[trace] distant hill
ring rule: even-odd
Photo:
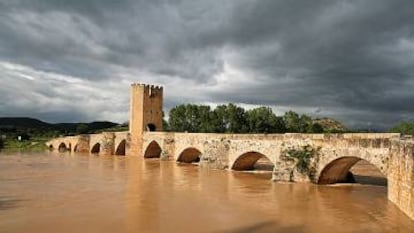
[[[39,120],[37,119],[22,117],[2,117],[4,118],[0,118],[0,127],[12,127],[31,128],[52,128],[52,124],[47,123]]]
[[[95,131],[110,128],[120,125],[112,122],[103,121],[105,122],[101,122],[81,123],[61,123],[53,124],[54,128],[60,131],[72,132],[79,133],[95,133]],[[85,126],[84,130],[86,131],[84,132],[79,132],[80,125]]]
[[[114,128],[120,124],[105,121],[103,122],[79,123],[61,123],[53,124],[41,121],[37,119],[22,117],[4,117],[0,119],[0,135],[14,136],[18,134],[33,136],[44,136],[51,137],[61,135],[73,135],[81,133],[94,133],[99,130],[102,130],[108,128]]]
[[[314,124],[318,124],[321,126],[322,126],[324,132],[331,133],[340,133],[347,132],[351,131],[340,122],[334,119],[328,118],[317,118],[319,119],[314,119],[313,122]]]

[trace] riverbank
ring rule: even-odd
[[[0,148],[0,150],[5,151],[17,151],[38,152],[42,152],[47,150],[48,149],[46,145],[44,144],[51,138],[31,138],[33,139],[19,141],[14,139],[4,140],[3,143],[3,148]]]

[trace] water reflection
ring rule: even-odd
[[[19,203],[24,200],[22,200],[13,198],[14,197],[6,196],[0,196],[0,210],[5,210],[18,207]]]
[[[47,154],[18,154],[0,155],[0,232],[49,232],[53,231],[66,232],[414,232],[414,223],[386,199],[386,187],[354,185],[338,186],[320,186],[309,184],[281,184],[272,182],[266,173],[249,173],[202,169],[191,164],[178,164],[174,162],[161,162],[157,159],[144,160],[136,157],[121,157],[60,154],[51,153]]]

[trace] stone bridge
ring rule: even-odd
[[[398,134],[385,133],[333,134],[217,134],[162,132],[162,115],[163,91],[162,87],[139,84],[132,84],[131,89],[131,96],[129,128],[129,132],[106,132],[99,134],[84,135],[56,138],[47,143],[48,147],[61,151],[107,155],[120,155],[137,156],[145,158],[157,158],[185,163],[193,163],[198,162],[201,167],[241,171],[253,169],[257,161],[262,158],[268,158],[273,165],[272,172],[273,181],[292,182],[311,182],[317,184],[330,184],[348,181],[352,176],[349,172],[352,166],[360,160],[364,160],[378,168],[388,181],[388,198],[410,217],[414,219],[414,143],[412,139],[402,137]]]
[[[157,158],[185,163],[195,163],[199,162],[200,166],[217,169],[226,169],[239,171],[252,170],[256,162],[263,157],[268,158],[274,166],[272,176],[273,181],[294,182],[312,182],[318,184],[330,184],[342,182],[346,182],[350,168],[360,160],[364,160],[377,167],[388,180],[388,198],[398,205],[404,212],[414,219],[414,156],[413,152],[414,144],[412,140],[400,138],[400,134],[380,133],[340,134],[215,134],[193,133],[147,132],[143,133],[142,154],[130,154],[131,138],[129,132],[105,132],[101,134],[82,135],[58,138],[47,143],[49,147],[73,152],[106,155],[119,155],[140,156],[144,158]],[[289,151],[306,149],[307,148],[315,149],[315,154],[309,164],[310,171],[303,174],[297,168],[297,161],[288,158]]]
[[[367,161],[375,166],[387,177],[388,171],[391,141],[400,138],[400,134],[267,134],[211,134],[179,133],[166,133],[150,132],[144,134],[143,153],[144,158],[156,158],[172,159],[176,161],[189,163],[201,161],[202,165],[219,169],[244,170],[252,170],[258,159],[265,157],[271,161],[274,166],[273,179],[281,181],[311,181],[315,183],[327,184],[345,181],[349,170],[355,163],[362,159]],[[287,158],[289,150],[301,150],[312,147],[316,152],[309,165],[313,164],[314,174],[310,177],[300,175],[295,168],[295,161]]]
[[[126,155],[127,146],[127,142],[129,134],[128,132],[104,132],[100,134],[85,134],[76,136],[72,136],[57,138],[50,141],[45,144],[51,149],[55,149],[61,152],[83,153],[87,153],[101,155]]]

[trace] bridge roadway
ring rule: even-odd
[[[273,181],[296,182],[312,182],[318,184],[330,184],[347,181],[350,168],[361,159],[366,161],[378,168],[387,179],[388,183],[388,198],[393,202],[405,213],[414,219],[414,143],[412,139],[401,137],[400,134],[386,133],[328,134],[215,134],[193,133],[155,132],[143,132],[141,146],[138,150],[133,150],[131,140],[130,134],[126,132],[104,132],[106,133],[56,138],[47,143],[48,147],[62,151],[67,150],[80,153],[94,153],[104,155],[117,155],[140,156],[147,158],[160,158],[164,160],[173,160],[186,163],[199,162],[200,166],[218,169],[251,170],[259,159],[265,157],[269,159],[274,165],[272,177]],[[299,160],[288,157],[290,152],[305,150],[314,151],[308,163],[306,172],[300,171],[297,165]],[[132,151],[142,151],[138,153]]]

